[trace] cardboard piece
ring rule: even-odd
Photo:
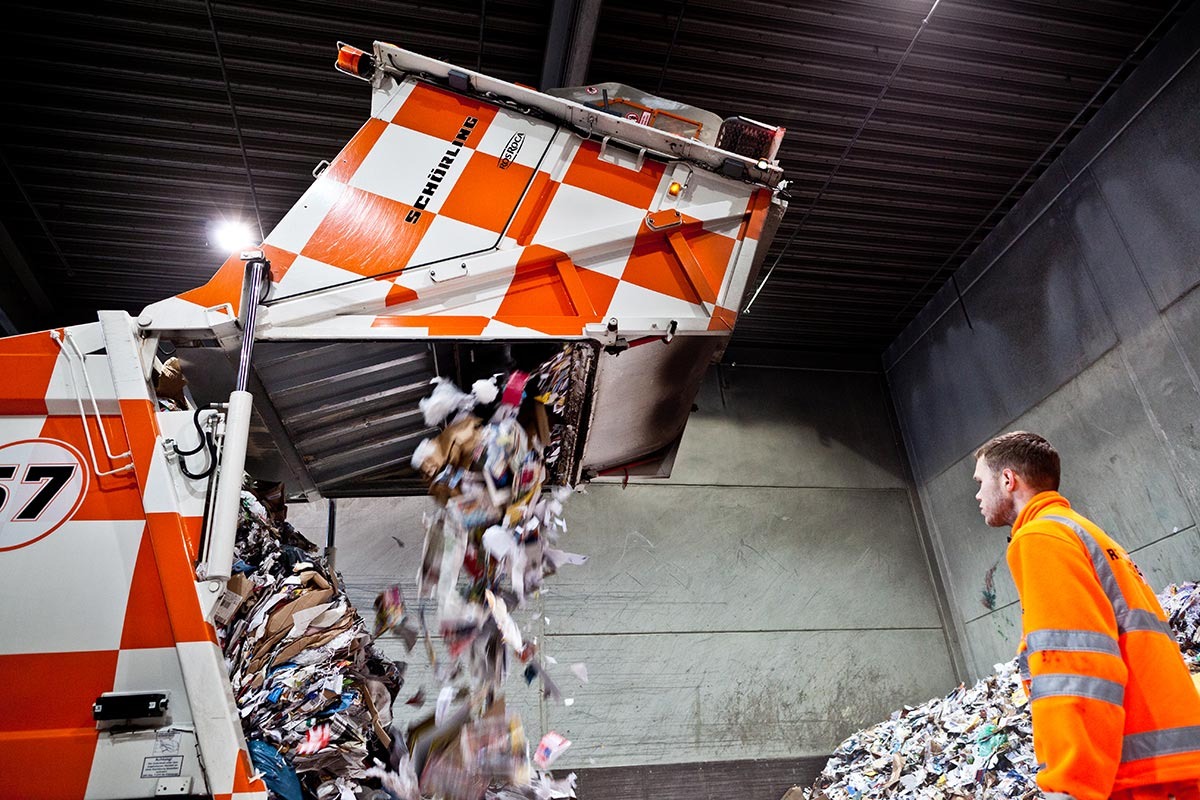
[[[476,417],[468,416],[450,425],[435,438],[430,440],[431,446],[420,466],[421,471],[430,478],[438,474],[445,465],[450,464],[465,468],[471,465],[481,434],[481,421]]]
[[[217,625],[226,626],[242,605],[251,595],[255,589],[255,585],[241,574],[235,574],[227,581],[225,590],[213,609],[213,620]]]

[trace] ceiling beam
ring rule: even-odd
[[[568,86],[578,86],[585,82],[598,22],[602,0],[554,0],[539,89],[543,90]]]

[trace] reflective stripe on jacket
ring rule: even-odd
[[[1031,499],[1014,524],[1007,560],[1022,602],[1023,634],[1019,658],[1031,700],[1036,757],[1045,767],[1037,777],[1043,792],[1069,794],[1080,800],[1102,800],[1114,792],[1139,786],[1200,778],[1200,699],[1157,599],[1124,549],[1090,521],[1073,511],[1066,499],[1056,492],[1044,492]]]

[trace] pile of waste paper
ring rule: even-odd
[[[894,712],[889,720],[851,735],[840,744],[813,785],[804,791],[806,800],[843,800],[972,798],[976,800],[1023,800],[1042,796],[1035,782],[1037,764],[1032,745],[1032,725],[1028,702],[1014,661],[996,665],[996,673],[969,687],[961,686],[944,697]],[[1168,586],[1159,597],[1191,672],[1200,672],[1200,588],[1194,583]]]
[[[1169,586],[1158,598],[1173,630],[1190,671],[1194,673],[1200,672],[1200,585],[1192,581],[1181,584]]]
[[[504,684],[515,668],[550,701],[568,704],[551,678],[535,639],[527,638],[514,615],[541,589],[545,579],[566,564],[582,564],[586,559],[556,547],[567,527],[561,512],[570,487],[546,487],[548,448],[558,448],[556,417],[569,361],[560,353],[533,372],[514,371],[475,382],[468,393],[439,378],[431,395],[420,402],[427,425],[440,427],[440,434],[421,443],[413,457],[413,466],[425,475],[437,507],[428,517],[415,606],[405,600],[399,586],[390,587],[376,599],[376,634],[395,630],[410,646],[420,633],[440,687],[434,713],[408,727],[406,750],[397,768],[376,770],[386,789],[400,800],[433,796],[453,800],[574,798],[575,775],[556,780],[546,769],[571,743],[551,730],[531,750],[521,718],[505,707]],[[427,603],[436,606],[436,624],[445,652],[440,658],[434,651],[423,611]]]
[[[960,686],[945,697],[895,712],[887,722],[855,733],[839,745],[807,796],[835,800],[867,798],[1023,798],[1041,795],[1032,779],[1036,769],[1031,736],[1031,718],[1014,660],[997,666],[997,673],[969,687]]]
[[[375,650],[370,631],[326,568],[316,548],[280,517],[278,510],[270,511],[253,492],[244,492],[235,553],[235,571],[213,613],[253,762],[274,794],[287,800],[340,798],[358,789],[375,760],[390,761],[393,742],[391,706],[403,682],[403,665],[395,664]]]

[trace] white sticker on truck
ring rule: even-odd
[[[181,748],[182,735],[181,732],[172,730],[156,731],[155,745],[152,753],[156,755],[163,754],[176,754],[180,752]]]
[[[150,756],[144,758],[140,778],[160,778],[177,777],[181,775],[184,756]]]
[[[50,534],[77,511],[86,493],[89,475],[81,454],[72,446],[62,441],[49,439],[31,439],[0,445],[0,552],[32,544]]]

